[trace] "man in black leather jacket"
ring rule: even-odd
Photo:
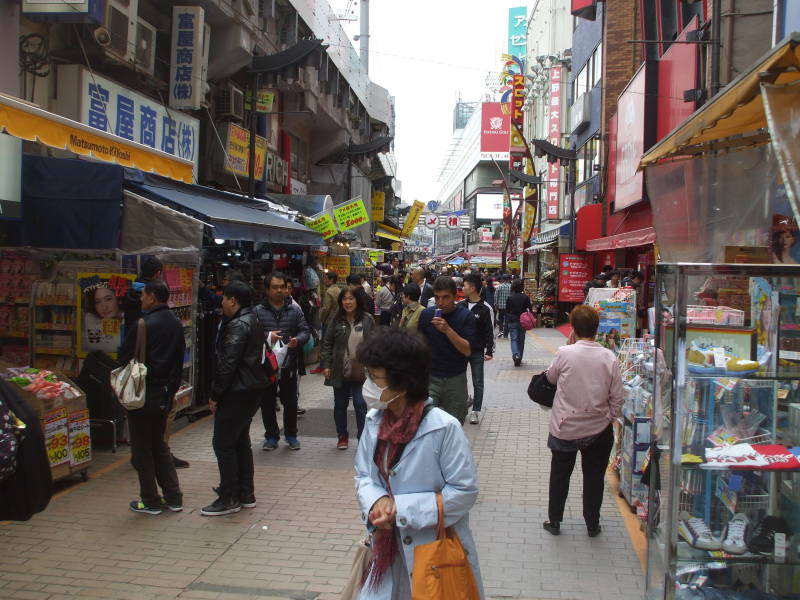
[[[265,439],[262,446],[262,450],[273,450],[277,448],[280,433],[275,412],[278,396],[283,406],[283,418],[285,439],[290,449],[299,450],[301,445],[297,438],[298,378],[298,365],[303,356],[300,351],[311,335],[310,329],[300,307],[292,303],[287,294],[285,276],[279,272],[273,272],[265,278],[266,296],[262,303],[255,307],[255,312],[270,346],[280,339],[288,346],[287,358],[281,369],[277,389],[270,386],[263,395],[261,406],[262,417],[265,429]]]
[[[249,432],[252,419],[258,409],[264,390],[271,386],[270,375],[264,365],[265,336],[252,307],[252,291],[246,283],[234,280],[226,286],[223,292],[222,309],[226,319],[220,329],[217,340],[217,359],[212,389],[211,409],[214,414],[214,430],[212,443],[217,458],[220,477],[217,500],[200,511],[203,516],[216,516],[237,512],[242,508],[252,508],[256,506],[254,490],[254,466]]]
[[[183,328],[179,318],[168,308],[169,288],[161,281],[149,281],[141,291],[141,304],[145,326],[145,365],[147,369],[144,407],[128,412],[131,453],[131,462],[138,474],[140,485],[140,499],[130,502],[130,509],[140,513],[159,514],[164,506],[175,512],[182,510],[182,494],[165,433],[175,394],[180,386],[184,358],[185,344]],[[119,353],[119,362],[125,366],[135,355],[138,319],[132,325],[127,332]],[[159,484],[163,495],[163,502],[158,490]]]

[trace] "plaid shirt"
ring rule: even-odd
[[[510,295],[511,289],[511,285],[508,283],[503,283],[498,286],[495,293],[495,306],[499,312],[499,310],[506,311],[506,303]]]

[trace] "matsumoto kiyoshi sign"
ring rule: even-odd
[[[344,231],[358,227],[370,222],[369,217],[361,197],[357,197],[346,203],[333,207],[333,212],[340,231]]]
[[[168,110],[160,102],[133,91],[97,74],[91,75],[88,70],[79,65],[60,65],[58,71],[58,112],[91,127],[189,161],[196,167],[199,154],[199,120],[176,110]],[[115,152],[109,143],[108,152]],[[98,152],[104,153],[103,148],[97,148]]]

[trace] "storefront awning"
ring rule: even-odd
[[[532,241],[532,245],[548,245],[556,240],[560,236],[569,236],[570,232],[570,223],[557,222],[544,227],[541,232],[534,237]]]
[[[83,156],[89,156],[107,162],[115,163],[127,167],[134,167],[148,173],[155,173],[178,181],[191,182],[193,178],[193,163],[174,156],[105,132],[49,112],[12,96],[0,93],[0,131],[5,131],[11,136],[30,141],[37,141],[53,148],[64,149]]]
[[[550,248],[555,248],[558,242],[554,239],[551,241],[542,243],[534,244],[525,249],[525,253],[530,254],[542,250]]]
[[[591,252],[641,246],[651,244],[656,241],[656,233],[654,228],[650,227],[616,235],[588,240],[586,249]]]
[[[257,209],[258,204],[237,195],[202,186],[174,184],[165,180],[157,181],[151,177],[144,182],[127,181],[126,186],[134,192],[158,202],[174,207],[212,225],[214,229],[213,236],[221,239],[301,245],[323,245],[323,239],[318,233],[298,223],[291,221],[272,212]]]
[[[269,200],[287,207],[297,212],[306,217],[312,217],[324,211],[330,210],[333,206],[333,201],[331,195],[304,195],[267,193],[263,196]]]
[[[402,242],[403,240],[402,238],[396,235],[382,229],[377,229],[375,233],[376,236],[393,241]]]
[[[645,167],[661,159],[682,154],[693,154],[714,148],[716,141],[759,131],[767,127],[760,87],[761,83],[786,84],[800,79],[800,33],[794,33],[782,43],[774,48],[750,69],[740,75],[718,94],[645,154],[640,161],[640,167]],[[753,135],[724,142],[726,147],[754,144]],[[768,139],[763,135],[763,142]]]

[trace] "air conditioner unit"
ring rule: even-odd
[[[135,58],[137,31],[138,0],[107,0],[105,16],[105,29],[110,33],[110,41],[106,49],[118,58],[127,62],[134,62]]]
[[[244,117],[244,93],[240,88],[229,82],[222,89],[217,98],[217,117],[241,121]]]
[[[138,67],[151,75],[154,74],[156,50],[156,39],[157,31],[154,26],[140,18],[137,22],[135,56],[135,62]]]

